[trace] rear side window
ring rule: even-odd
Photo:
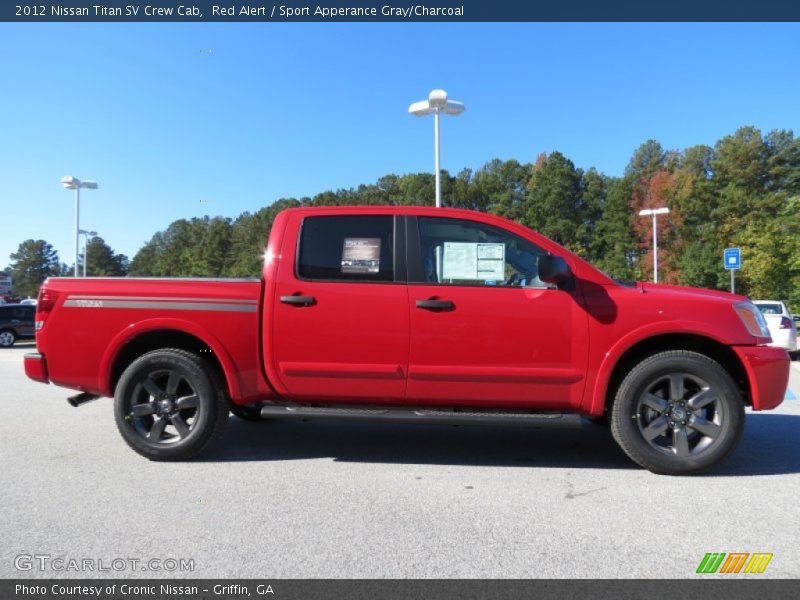
[[[297,265],[298,276],[302,279],[339,281],[382,282],[394,282],[394,252],[393,217],[389,215],[353,216],[331,216],[307,217],[302,223]]]
[[[15,308],[14,314],[14,318],[25,320],[29,320],[33,319],[34,315],[34,311],[32,306],[20,306]]]

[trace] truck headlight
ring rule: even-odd
[[[756,337],[766,338],[771,342],[771,338],[766,321],[763,315],[755,305],[748,301],[733,304],[734,309],[750,334]]]

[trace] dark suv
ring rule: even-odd
[[[0,305],[0,347],[11,347],[15,343],[17,339],[34,338],[35,334],[35,325],[34,320],[36,307],[32,305],[6,304],[8,305]]]

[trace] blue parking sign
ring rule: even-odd
[[[740,248],[726,248],[723,253],[724,268],[730,270],[736,270],[741,268],[741,255]]]

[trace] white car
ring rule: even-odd
[[[757,306],[765,318],[772,340],[771,346],[781,347],[786,349],[794,358],[798,350],[797,343],[797,325],[785,302],[776,300],[755,300],[753,303]]]

